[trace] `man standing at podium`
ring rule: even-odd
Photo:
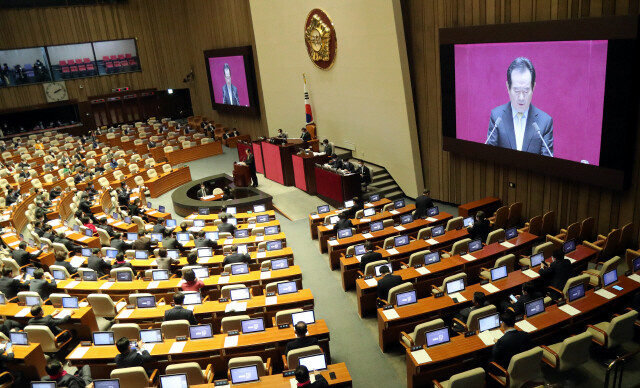
[[[257,187],[258,186],[258,182],[256,172],[255,159],[252,151],[251,148],[247,148],[246,151],[247,158],[245,159],[245,163],[249,168],[251,176],[252,181],[252,185],[253,187]]]

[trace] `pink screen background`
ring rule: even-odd
[[[506,72],[511,62],[521,55],[530,59],[536,71],[536,83],[531,103],[553,118],[554,157],[575,161],[587,160],[592,165],[599,165],[606,67],[607,41],[564,41],[560,42],[538,42],[455,45],[456,138],[484,144],[487,137],[491,109],[510,102],[506,84]]]
[[[224,64],[228,63],[231,73],[231,84],[236,87],[238,91],[238,98],[241,106],[249,106],[249,100],[247,86],[246,75],[243,56],[231,56],[227,57],[221,57],[209,58],[209,64],[215,101],[218,105],[223,103],[223,97],[222,90],[225,83],[224,72]]]

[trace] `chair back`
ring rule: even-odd
[[[123,267],[121,268],[117,268],[111,269],[110,273],[110,277],[113,278],[117,278],[117,274],[120,272],[123,272],[130,273],[132,279],[135,279],[135,277],[134,273],[132,269],[127,267]]]
[[[51,331],[50,328],[44,325],[27,325],[24,329],[28,336],[30,343],[39,343],[45,353],[54,353],[59,350],[57,346],[55,341],[55,337]]]
[[[498,208],[495,213],[494,216],[494,220],[493,227],[496,228],[504,228],[507,226],[507,222],[509,218],[509,207],[505,206],[501,206],[503,207]]]
[[[602,258],[606,259],[613,256],[617,250],[621,239],[622,231],[621,229],[615,229],[610,232],[605,240],[603,247],[598,256],[598,258]]]
[[[515,254],[509,254],[499,257],[494,264],[494,268],[500,267],[501,266],[506,265],[507,269],[508,274],[509,273],[514,271],[516,258]]]
[[[154,178],[158,176],[157,171],[154,169],[152,168],[147,171],[147,174],[150,179]]]
[[[396,295],[399,293],[405,292],[413,290],[413,284],[410,282],[406,282],[401,284],[390,289],[388,293],[387,300],[388,304],[396,304]]]
[[[458,216],[460,217],[455,217],[449,220],[447,223],[445,230],[448,231],[455,230],[459,228],[463,227],[463,217]]]
[[[595,226],[595,218],[592,217],[588,217],[581,222],[581,226],[578,241],[586,241],[584,240],[590,241],[593,235],[593,231]]]
[[[541,233],[542,237],[543,236],[547,234],[552,234],[553,231],[555,227],[556,214],[555,211],[549,211],[543,215]]]
[[[554,246],[553,242],[545,242],[541,244],[540,244],[533,248],[532,255],[542,252],[545,259],[546,259],[552,256],[554,250]]]
[[[230,284],[232,285],[227,285],[222,287],[221,292],[221,297],[224,298],[230,298],[230,291],[233,289],[238,289],[245,288],[247,287],[243,284]]]
[[[485,382],[485,370],[480,367],[471,370],[460,373],[454,375],[450,377],[448,388],[460,388],[479,387],[483,387]]]
[[[419,324],[415,327],[413,332],[411,335],[413,338],[414,346],[423,346],[426,342],[426,332],[438,329],[444,327],[444,321],[440,318]]]
[[[603,275],[611,270],[616,269],[620,263],[622,261],[620,256],[614,256],[614,257],[610,259],[603,263],[603,264],[600,271],[600,277],[601,279]]]
[[[383,227],[385,228],[390,227],[394,225],[394,220],[392,219],[384,219],[383,222]]]
[[[142,367],[132,367],[128,368],[122,368],[114,369],[110,374],[110,379],[119,379],[120,385],[121,387],[134,388],[144,388],[149,386],[149,378],[144,368]]]
[[[447,277],[443,280],[441,288],[443,292],[446,292],[446,283],[450,282],[451,281],[460,279],[464,279],[466,285],[467,283],[467,274],[463,272],[453,275]]]
[[[173,167],[169,164],[164,164],[162,167],[164,173],[166,173],[171,172],[172,168]]]
[[[96,317],[101,317],[112,318],[116,316],[116,311],[115,306],[112,300],[108,295],[104,294],[94,294],[88,294],[87,299]]]
[[[563,341],[558,352],[559,360],[559,365],[555,365],[559,372],[570,370],[575,368],[583,364],[589,360],[589,350],[591,343],[592,335],[587,331],[582,333],[568,338]]]
[[[411,267],[414,266],[418,264],[424,264],[424,255],[432,252],[429,250],[423,250],[414,253],[410,256],[408,265]]]
[[[634,336],[634,325],[639,313],[633,309],[631,311],[613,318],[606,331],[608,338],[607,348],[612,348],[632,340]]]
[[[292,322],[292,319],[291,314],[296,313],[302,312],[304,310],[301,308],[293,308],[295,309],[290,309],[279,311],[276,313],[275,317],[275,321],[276,325],[287,324],[294,325],[298,322]]]
[[[364,273],[365,276],[374,276],[375,274],[375,267],[379,265],[386,264],[389,262],[385,260],[379,260],[369,263],[365,266]]]
[[[504,229],[500,228],[490,232],[487,237],[486,244],[487,245],[498,242],[505,239],[505,233]]]
[[[589,284],[590,278],[591,277],[587,274],[580,274],[582,275],[575,276],[568,279],[563,289],[563,293],[564,297],[568,300],[568,292],[570,288],[580,284],[584,284],[585,286],[585,291]]]
[[[129,299],[129,304],[137,305],[137,299],[141,297],[154,296],[153,294],[149,293],[131,293],[133,294],[129,294],[128,301]]]
[[[311,346],[305,347],[292,350],[291,349],[287,355],[287,365],[289,369],[296,369],[299,365],[299,358],[302,357],[316,354],[323,353],[322,349],[317,345],[313,345]]]
[[[49,299],[52,305],[57,306],[61,306],[62,304],[62,298],[64,297],[68,297],[71,295],[64,293],[52,293],[49,295]]]
[[[53,269],[54,270],[62,271],[65,276],[65,279],[67,279],[70,277],[71,277],[69,273],[65,267],[57,265],[50,265],[49,268],[51,273],[53,273]]]
[[[542,348],[538,347],[534,347],[533,349],[514,355],[511,360],[507,369],[510,377],[510,382],[509,387],[521,387],[526,382],[531,381],[542,380],[541,361],[543,353]]]
[[[103,246],[109,247],[110,245],[110,237],[109,235],[104,229],[100,228],[96,228],[98,235],[100,239],[100,244]]]
[[[458,255],[462,252],[468,251],[468,245],[471,240],[470,238],[466,238],[455,242],[452,247],[451,254],[453,256]]]
[[[119,323],[112,325],[111,329],[114,333],[114,337],[116,341],[124,336],[130,340],[138,340],[140,335],[140,326],[135,323]]]
[[[542,236],[542,227],[543,219],[542,215],[537,215],[539,216],[532,217],[529,222],[529,226],[528,233],[538,236]]]
[[[138,228],[138,232],[141,233],[145,231],[145,224],[142,218],[138,216],[134,216],[130,218],[132,220],[134,224],[136,224]]]
[[[492,304],[476,309],[472,310],[469,315],[466,323],[468,330],[466,331],[475,331],[479,329],[479,325],[478,322],[479,318],[492,314],[497,312],[496,306]]]
[[[633,229],[633,223],[628,223],[621,228],[621,233],[619,242],[616,251],[621,253],[625,251],[630,245],[632,239]]]
[[[60,243],[53,243],[53,248],[54,252],[61,251],[68,255],[69,252],[65,245],[64,245]]]
[[[383,249],[385,249],[388,247],[393,247],[394,245],[394,240],[395,236],[393,236],[385,239],[383,243]]]
[[[250,315],[238,315],[236,316],[231,316],[223,317],[221,323],[221,333],[226,333],[234,330],[241,331],[241,321],[251,319]]]
[[[507,222],[507,227],[511,227],[519,225],[521,217],[523,205],[522,202],[514,202],[509,208],[509,212]]]
[[[42,299],[38,293],[39,292],[33,291],[21,291],[17,293],[18,301],[22,303],[26,303],[26,298],[29,297],[37,297],[40,301],[41,306],[43,302]]]
[[[188,320],[174,320],[172,321],[168,321],[162,322],[161,326],[161,330],[163,335],[165,339],[173,339],[179,336],[189,336],[189,325],[190,325]]]
[[[237,357],[230,359],[228,365],[229,369],[238,367],[247,366],[253,366],[253,365],[257,366],[258,372],[259,377],[266,375],[267,371],[265,365],[262,360],[261,356],[247,356],[245,357]]]
[[[567,227],[565,239],[564,240],[565,242],[573,239],[577,239],[579,236],[581,227],[581,223],[575,222]]]
[[[431,237],[431,231],[433,227],[428,227],[419,230],[417,237],[418,240],[423,239],[427,239]]]
[[[200,365],[196,362],[188,362],[184,363],[167,365],[166,370],[166,374],[187,374],[187,382],[189,386],[208,383],[205,381],[205,377]]]

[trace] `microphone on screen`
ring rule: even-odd
[[[493,133],[497,127],[498,127],[502,120],[502,117],[498,117],[498,118],[495,123],[484,144],[487,144]]]
[[[550,150],[546,142],[542,136],[541,133],[540,129],[537,123],[535,122],[533,122],[532,126],[536,131],[543,143],[547,151],[551,157],[553,157],[553,153]]]

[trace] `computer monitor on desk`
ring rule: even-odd
[[[374,221],[376,222],[371,222],[370,227],[370,231],[373,232],[375,232],[384,229],[384,225],[382,221]]]
[[[479,329],[480,333],[481,332],[488,330],[492,330],[497,328],[500,326],[499,313],[495,313],[490,315],[482,317],[478,319]]]
[[[388,264],[384,264],[378,265],[374,267],[375,275],[377,277],[383,276],[382,275],[380,271],[382,267],[386,267],[389,269],[389,273],[392,273],[393,271],[392,266],[389,262]]]
[[[234,368],[230,368],[230,376],[232,384],[238,384],[259,381],[258,369],[256,365],[249,366],[245,366]]]
[[[603,274],[603,286],[606,287],[616,282],[617,282],[618,278],[617,274],[617,270],[615,268]]]
[[[363,215],[364,217],[368,217],[372,216],[376,214],[376,212],[375,208],[371,207],[373,208],[368,208],[363,210]]]
[[[446,294],[452,294],[463,291],[465,288],[465,282],[463,278],[462,278],[450,281],[445,284]]]
[[[99,380],[93,380],[94,386],[94,388],[120,388],[120,386],[119,379],[101,379]]]
[[[439,252],[435,251],[437,252],[431,252],[424,255],[425,266],[426,265],[428,265],[440,262],[440,256]]]
[[[537,253],[537,254],[530,256],[531,268],[539,267],[544,260],[544,254],[542,253]]]
[[[372,194],[369,198],[369,202],[372,203],[380,200],[380,194]]]
[[[312,310],[309,310],[300,312],[296,313],[291,313],[291,318],[292,322],[294,325],[301,321],[306,323],[307,325],[316,323],[315,322],[315,318],[314,311]]]
[[[439,236],[444,235],[445,231],[445,227],[443,225],[440,225],[436,226],[431,229],[431,237],[434,238]]]
[[[563,253],[566,255],[571,252],[575,251],[576,247],[576,243],[574,239],[570,239],[572,240],[566,241],[563,245]]]
[[[408,305],[417,303],[417,295],[415,290],[399,293],[396,294],[396,303],[397,307],[400,307]]]
[[[241,320],[241,332],[244,334],[248,334],[265,331],[264,320],[263,318],[257,318],[255,319]]]
[[[473,217],[468,217],[463,219],[463,225],[466,229],[467,228],[474,225],[474,221]]]
[[[161,329],[142,329],[144,330],[140,330],[140,340],[141,340],[145,343],[159,343],[163,342]]]
[[[526,317],[529,318],[544,312],[545,311],[544,300],[543,298],[540,298],[527,303],[525,303],[525,309]]]
[[[310,372],[312,371],[323,370],[327,369],[326,359],[324,353],[318,353],[318,354],[300,357],[298,361],[299,361],[299,365],[304,365]]]
[[[203,324],[197,325],[189,326],[189,331],[191,341],[192,340],[212,338],[213,336],[212,329],[210,324]]]
[[[506,265],[504,265],[490,270],[491,280],[492,282],[503,278],[507,277],[508,274]]]
[[[159,377],[160,381],[160,388],[190,388],[187,379],[187,374],[182,374],[163,375]]]
[[[585,296],[585,285],[582,283],[579,284],[569,288],[568,291],[568,302],[570,303]]]
[[[443,344],[444,343],[448,343],[450,340],[448,328],[449,327],[445,327],[440,329],[429,331],[425,333],[426,339],[426,343],[427,347],[430,347]]]
[[[114,345],[115,343],[114,336],[114,332],[105,331],[103,332],[94,332],[92,333],[93,343],[95,346]]]
[[[518,236],[518,231],[516,227],[511,227],[513,228],[508,228],[505,232],[505,239],[508,240],[515,238]]]

